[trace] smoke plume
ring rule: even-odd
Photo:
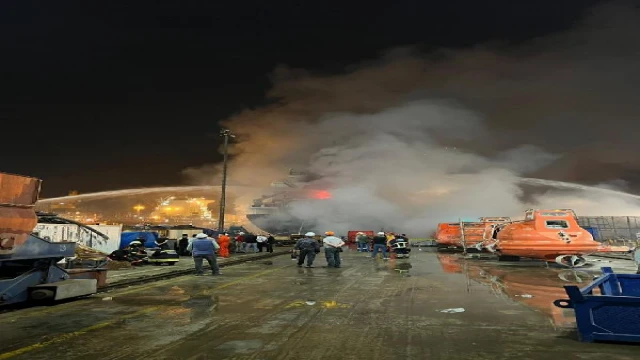
[[[295,202],[290,210],[303,221],[317,222],[316,229],[343,232],[349,229],[389,229],[423,237],[439,222],[490,216],[519,216],[527,208],[574,208],[579,215],[640,215],[638,200],[596,191],[545,189],[526,194],[519,181],[522,176],[613,186],[611,181],[628,177],[640,167],[640,154],[637,149],[640,79],[640,11],[627,5],[612,5],[597,8],[574,29],[514,47],[495,49],[485,45],[463,50],[446,49],[424,55],[411,48],[393,49],[374,62],[352,67],[348,72],[334,76],[317,76],[303,70],[281,66],[273,72],[273,87],[267,95],[272,104],[261,109],[244,111],[223,123],[237,135],[228,172],[233,182],[263,189],[272,181],[284,178],[289,168],[308,170],[319,176],[333,196],[329,200]],[[207,166],[189,172],[208,170]],[[632,191],[640,184],[631,184]]]

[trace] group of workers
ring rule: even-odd
[[[404,234],[397,234],[390,232],[387,233],[380,231],[375,236],[371,237],[362,232],[358,232],[355,238],[357,245],[357,251],[371,253],[371,257],[375,258],[379,251],[382,255],[383,259],[388,259],[388,253],[392,248],[398,257],[408,257],[408,253],[411,251],[408,247],[408,237]]]
[[[133,266],[139,266],[145,264],[148,258],[148,254],[145,250],[144,244],[144,239],[138,238],[129,243],[129,245],[121,249],[118,249],[110,253],[108,256],[109,259],[115,261],[129,262]]]
[[[216,240],[204,233],[198,233],[189,238],[187,234],[183,234],[181,239],[176,243],[176,252],[180,255],[193,257],[197,275],[203,275],[203,261],[207,261],[211,267],[212,275],[219,275],[220,271],[217,263],[217,256],[225,258],[230,256],[229,248],[232,243],[228,233],[220,233]],[[295,243],[294,250],[298,267],[302,267],[306,263],[306,268],[311,268],[316,257],[321,251],[320,243],[324,249],[325,259],[329,268],[341,268],[340,254],[346,244],[344,239],[336,236],[333,231],[327,231],[320,241],[314,232],[309,232]],[[378,232],[375,236],[371,237],[362,232],[358,232],[355,238],[358,252],[371,252],[371,258],[376,258],[379,251],[385,261],[389,259],[388,248],[394,249],[397,256],[401,257],[410,250],[403,247],[393,246],[399,243],[409,243],[405,234],[396,235],[392,233]],[[264,251],[272,252],[275,239],[271,234],[263,235],[246,234],[241,231],[234,239],[235,251],[248,253],[251,249],[255,253]],[[135,264],[141,264],[143,257],[147,256],[142,239],[136,239],[125,249],[111,255],[113,260],[128,260]],[[159,252],[169,250],[168,242],[164,239],[158,239],[155,244]]]
[[[228,233],[219,234],[216,240],[203,233],[199,233],[190,238],[185,233],[176,244],[176,252],[180,255],[189,255],[193,256],[197,275],[203,275],[203,261],[207,261],[211,267],[213,275],[220,275],[216,257],[216,251],[220,257],[229,258],[229,247],[232,241]],[[389,259],[388,251],[393,250],[398,258],[407,257],[411,250],[408,246],[408,239],[406,234],[399,234],[380,232],[371,237],[362,232],[358,232],[355,237],[358,252],[371,252],[370,258],[376,258],[379,251],[385,261]],[[302,267],[306,261],[306,268],[312,268],[316,256],[321,252],[320,243],[313,232],[307,232],[305,236],[297,241],[294,248],[294,256],[297,260],[298,267]],[[248,252],[252,249],[256,252],[262,252],[265,247],[267,252],[272,252],[275,239],[271,234],[265,235],[254,235],[241,232],[235,237],[235,252]],[[145,250],[143,238],[138,238],[131,242],[126,248],[114,251],[108,257],[113,260],[127,261],[134,265],[141,265],[147,262],[149,256]],[[345,243],[343,239],[335,236],[334,232],[328,230],[321,239],[328,268],[341,268],[341,254]],[[161,256],[169,250],[169,245],[167,239],[159,239],[154,242],[156,251],[150,256]],[[640,274],[640,248],[636,248],[633,255],[635,261],[638,266],[637,274]]]
[[[306,260],[306,268],[312,268],[316,255],[320,253],[320,244],[316,238],[316,234],[312,232],[307,232],[304,237],[298,240],[295,245],[293,250],[297,252],[297,263],[298,267],[302,267]],[[334,232],[328,230],[322,240],[325,256],[327,263],[327,267],[332,268],[341,268],[341,261],[340,254],[345,243],[341,238],[335,236]]]
[[[371,258],[376,258],[379,251],[385,261],[389,259],[387,251],[392,249],[398,258],[407,258],[410,251],[406,234],[398,234],[379,232],[371,239],[367,235],[360,231],[356,235],[357,250],[360,252],[371,252]],[[306,268],[312,268],[316,255],[320,253],[320,243],[316,238],[316,233],[309,232],[295,244],[294,250],[297,254],[297,263],[298,267],[302,267],[306,261]],[[327,231],[321,242],[324,248],[325,257],[329,268],[340,268],[341,264],[340,252],[343,252],[344,240],[338,237],[331,231]]]
[[[188,237],[188,234],[182,234],[182,238],[177,241],[175,245],[175,249],[178,254],[182,256],[188,256],[192,255],[190,248],[190,246],[195,239],[200,235],[204,233],[199,234],[193,234],[191,238]],[[217,238],[217,243],[219,246],[219,251],[218,256],[225,258],[230,256],[229,248],[231,241],[228,233],[220,233]]]
[[[261,234],[257,235],[253,234],[246,234],[243,232],[239,232],[235,239],[235,252],[237,253],[241,252],[245,253],[249,253],[251,249],[251,252],[256,253],[265,251],[273,254],[273,248],[276,242],[275,237],[271,234]]]
[[[162,263],[163,262],[173,262],[178,261],[178,254],[170,252],[170,247],[167,238],[159,238],[155,240],[154,247],[149,250],[153,251],[148,253],[144,245],[145,240],[143,237],[139,236],[128,244],[125,248],[116,250],[109,254],[108,258],[115,261],[126,261],[134,266],[138,266],[146,264],[150,262]]]

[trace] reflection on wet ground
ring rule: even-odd
[[[223,276],[186,276],[133,287],[54,307],[29,309],[0,315],[1,325],[0,359],[49,359],[53,356],[68,359],[362,359],[492,359],[539,359],[546,356],[567,359],[605,358],[619,360],[636,359],[638,347],[579,343],[571,328],[572,315],[559,312],[550,302],[565,297],[562,284],[583,281],[585,285],[600,266],[573,273],[526,261],[511,264],[479,260],[465,260],[456,254],[439,254],[425,250],[414,252],[409,259],[373,260],[365,254],[349,251],[343,252],[343,268],[323,268],[325,260],[317,257],[315,268],[298,268],[288,256],[276,257],[270,264],[258,261],[226,268]]]
[[[572,309],[561,309],[552,304],[554,300],[568,298],[563,286],[570,285],[585,286],[602,273],[600,267],[605,266],[613,267],[615,271],[622,273],[632,273],[634,264],[630,261],[605,259],[594,257],[589,258],[590,263],[584,267],[573,269],[563,268],[554,264],[548,265],[542,262],[524,260],[516,262],[503,262],[466,258],[459,254],[444,254],[438,253],[437,257],[444,272],[462,274],[468,278],[470,287],[475,283],[484,285],[490,289],[495,296],[513,302],[518,302],[546,315],[556,327],[575,329],[575,317]]]

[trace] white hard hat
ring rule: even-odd
[[[313,232],[308,232],[304,235],[310,237],[316,236],[317,235]]]
[[[240,235],[244,235],[246,233],[242,232],[237,233]]]
[[[377,235],[385,235],[385,233],[383,232],[378,232]]]
[[[209,237],[204,233],[200,233],[196,235],[196,238],[200,239]]]

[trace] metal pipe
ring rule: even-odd
[[[225,212],[226,200],[226,191],[227,173],[228,153],[228,149],[229,137],[235,137],[230,130],[223,129],[220,134],[224,137],[223,154],[223,163],[222,180],[221,187],[220,206],[218,222],[218,231],[223,233],[224,229]]]

